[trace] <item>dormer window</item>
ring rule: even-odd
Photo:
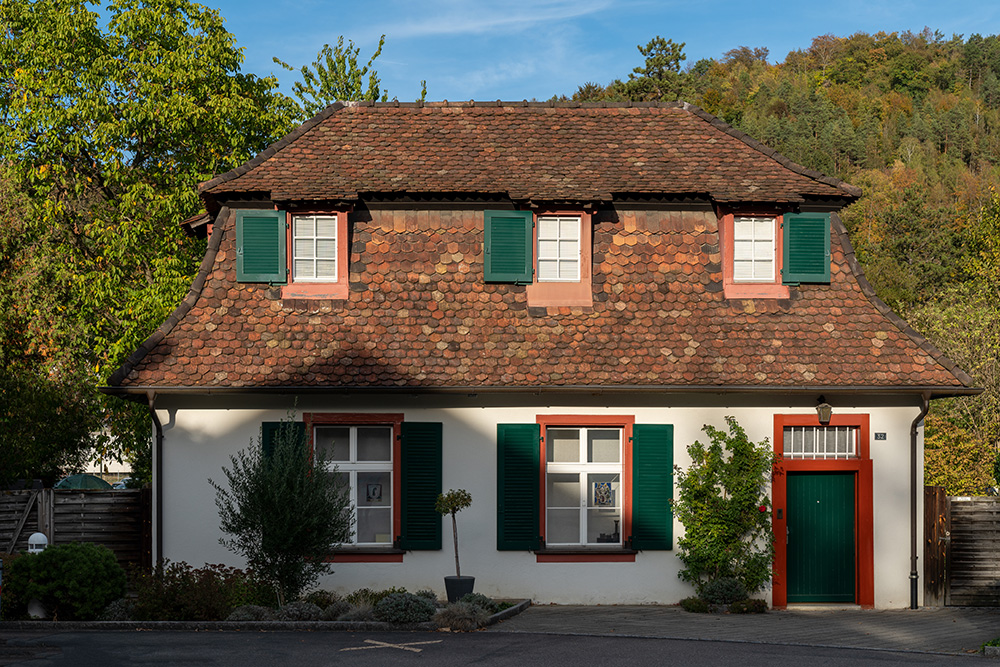
[[[337,215],[310,215],[306,216],[296,215],[292,217],[292,246],[294,255],[292,262],[293,282],[337,282]]]
[[[578,282],[580,278],[581,251],[580,247],[581,225],[580,216],[539,216],[537,222],[537,282]]]
[[[740,216],[733,219],[733,280],[738,283],[768,283],[775,281],[776,247],[776,220],[772,217],[754,217]]]

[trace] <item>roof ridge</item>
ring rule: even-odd
[[[166,319],[128,358],[108,379],[108,386],[120,386],[132,371],[173,329],[188,313],[198,300],[210,273],[214,266],[224,233],[225,224],[214,224],[211,236],[198,272],[185,298]],[[222,207],[216,219],[225,221],[232,211],[227,207]]]
[[[849,266],[862,292],[879,312],[920,348],[951,373],[966,387],[975,387],[976,381],[933,344],[913,328],[878,297],[873,287],[866,277],[860,263],[857,259],[845,225],[837,212],[831,212],[831,219],[839,237]]]
[[[691,114],[704,120],[717,129],[741,141],[749,147],[777,162],[788,169],[813,180],[841,189],[852,196],[860,198],[863,194],[862,189],[847,183],[839,179],[826,175],[821,172],[805,167],[793,161],[715,116],[692,104],[683,101],[682,108]]]

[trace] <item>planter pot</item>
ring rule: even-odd
[[[447,596],[449,603],[455,602],[459,600],[464,596],[473,592],[474,587],[475,577],[469,576],[446,576],[444,577]]]

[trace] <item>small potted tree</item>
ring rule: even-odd
[[[435,506],[436,511],[443,515],[450,513],[452,520],[456,567],[456,576],[444,576],[448,602],[456,602],[466,595],[473,592],[475,579],[473,576],[461,576],[459,557],[459,549],[456,514],[460,511],[470,506],[472,501],[471,495],[467,490],[459,489],[439,494]]]

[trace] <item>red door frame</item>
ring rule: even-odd
[[[775,549],[773,570],[772,607],[784,609],[787,605],[787,472],[818,472],[822,471],[851,472],[855,474],[855,545],[856,550],[855,573],[855,602],[863,608],[874,608],[873,491],[873,471],[869,447],[869,414],[845,414],[832,416],[829,426],[852,426],[858,429],[858,457],[854,459],[829,460],[825,459],[783,459],[783,432],[785,426],[820,426],[817,415],[775,415],[773,440],[775,457],[772,486],[772,522],[775,538]]]

